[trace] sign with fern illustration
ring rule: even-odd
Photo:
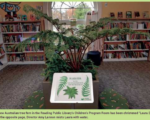
[[[50,101],[52,103],[92,103],[94,102],[93,95],[93,85],[92,74],[90,73],[54,73],[53,78],[52,88],[51,92]]]
[[[73,88],[67,86],[67,89],[63,90],[65,91],[65,94],[63,95],[68,95],[70,100],[71,97],[71,99],[76,97],[74,96],[77,95],[77,91],[78,92],[76,88],[75,87],[71,87]]]
[[[67,78],[68,77],[64,76],[60,78],[60,81],[59,86],[57,90],[57,95],[59,95],[59,93],[65,86],[67,82]]]
[[[89,80],[88,75],[86,81],[82,87],[82,93],[83,97],[86,97],[90,95],[90,89],[89,84]]]

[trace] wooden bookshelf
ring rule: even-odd
[[[132,30],[139,31],[149,31],[150,29],[134,29]]]
[[[122,39],[122,38],[118,40],[118,39],[113,41],[111,38],[110,42],[108,39],[106,39],[103,41],[104,45],[104,49],[102,50],[103,54],[102,53],[103,60],[104,62],[115,61],[135,61],[148,60],[148,57],[150,58],[150,49],[148,47],[150,44],[150,39],[143,37],[140,36],[140,40],[139,37],[137,40],[136,35],[134,39],[132,39],[132,35],[128,38],[126,35],[126,39]],[[117,24],[121,24],[122,29],[125,23],[126,27],[128,23],[130,28],[132,26],[129,25],[134,23],[132,22],[137,22],[137,28],[135,27],[129,29],[132,29],[136,31],[146,32],[150,33],[150,18],[116,18],[112,18],[113,22],[107,25],[110,25],[105,27],[107,28],[105,29],[111,29],[112,27],[116,27]],[[144,26],[143,29],[138,29],[138,25],[139,23],[144,24],[142,23],[143,21],[146,26],[146,27],[143,25]],[[140,49],[132,49],[132,47],[134,47],[139,44],[138,48],[142,48]],[[113,56],[117,54],[118,55],[119,53],[119,58],[118,56],[116,57]],[[113,47],[115,48],[109,48],[109,46]],[[145,47],[146,48],[142,47],[143,44]],[[118,48],[119,49],[116,49],[116,45]],[[117,26],[120,28],[120,25]],[[130,47],[130,48],[126,48],[126,47]],[[120,47],[121,47],[123,48],[120,49]],[[148,45],[148,46],[146,45],[147,43]],[[141,47],[139,47],[140,46],[141,44]],[[145,57],[146,55],[147,57]]]
[[[128,49],[124,50],[104,50],[104,52],[110,52],[108,53],[115,52],[128,52],[133,51],[140,52],[145,51],[149,51],[149,49]]]
[[[4,43],[4,45],[10,45],[8,44],[12,45],[15,44],[19,44],[19,42],[14,42],[12,43]]]
[[[35,61],[37,62],[33,61],[21,61],[17,62],[8,62],[8,65],[19,65],[32,64],[45,64],[45,61]]]
[[[147,59],[147,57],[142,57],[144,58],[128,58],[122,59],[124,58],[118,59],[103,59],[104,62],[108,62],[117,61],[144,61],[142,60],[146,61]]]
[[[130,42],[132,42],[143,41],[147,42],[145,41],[150,42],[150,40],[143,39],[139,40],[135,39],[137,40],[126,40]]]
[[[42,30],[43,30],[43,21],[8,21],[6,22],[0,22],[0,30],[1,28],[0,37],[0,44],[2,41],[2,44],[4,47],[6,53],[5,54],[5,59],[1,62],[6,64],[5,65],[5,66],[10,65],[17,64],[15,65],[28,64],[45,64],[45,55],[44,50],[42,50],[34,51],[33,48],[26,51],[21,52],[17,51],[19,52],[13,50],[11,51],[9,50],[8,52],[9,45],[10,47],[18,44],[29,37],[38,33]],[[31,30],[27,31],[24,27],[24,26],[28,27],[27,26],[31,27],[32,24],[40,26],[39,27],[40,31],[35,31]],[[19,30],[15,31],[14,26],[20,25]],[[13,31],[9,32],[10,31],[10,27],[8,30],[8,26],[13,26]],[[21,56],[21,55],[24,57],[23,62],[18,56],[22,57]],[[6,30],[4,28],[2,32],[2,26],[6,27],[7,25]],[[10,39],[11,35],[13,39],[13,43],[11,38],[11,41]],[[5,37],[5,39],[3,39],[5,35],[6,38],[7,36],[7,41]],[[12,56],[13,60],[12,58],[10,62],[10,58]],[[0,69],[4,67],[0,66]],[[17,37],[17,42],[16,40]],[[19,59],[21,60],[18,60]]]
[[[25,53],[43,53],[45,51],[22,51]]]
[[[0,22],[0,24],[11,24],[14,23],[12,24],[19,23],[38,23],[42,21],[38,20],[35,20],[37,21],[10,21]]]
[[[139,21],[140,20],[145,21],[146,20],[150,20],[150,18],[112,18],[112,20],[116,21],[120,21],[125,20],[123,21],[132,20]]]
[[[0,62],[2,62],[3,65],[0,65],[0,71],[2,69],[5,67],[5,64],[6,64],[5,62],[6,62],[6,59],[5,59],[6,55],[5,54],[4,46],[2,42],[2,39],[0,39],[0,51],[2,50],[3,52],[0,52],[2,54],[0,54]],[[0,38],[1,38],[1,35]],[[5,63],[5,64],[4,63]]]
[[[117,44],[122,43],[126,43],[128,41],[104,41],[104,44]]]
[[[28,33],[28,34],[32,33],[36,33],[35,34],[40,32],[28,31],[30,32],[2,32],[2,34],[20,34],[18,33],[24,34]]]

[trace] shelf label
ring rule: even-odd
[[[53,80],[51,93],[50,100],[51,103],[92,103],[94,102],[93,93],[93,85],[92,74],[90,73],[55,73],[53,76]]]

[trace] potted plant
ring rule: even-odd
[[[52,104],[49,102],[50,96],[51,86],[53,75],[54,73],[61,72],[88,72],[92,73],[93,78],[94,98],[94,103],[92,104],[75,104],[75,108],[89,108],[87,109],[94,108],[98,108],[99,81],[96,77],[96,73],[97,73],[92,61],[84,59],[83,59],[87,49],[91,43],[101,38],[111,37],[118,34],[122,35],[129,34],[133,34],[137,33],[140,34],[147,34],[145,33],[136,32],[132,30],[127,28],[121,29],[117,28],[109,29],[103,29],[100,31],[99,29],[104,27],[108,22],[112,22],[110,18],[103,18],[101,19],[97,22],[92,22],[84,28],[78,30],[74,28],[70,28],[66,29],[62,26],[66,24],[64,23],[59,23],[59,19],[52,19],[52,17],[45,14],[40,11],[35,9],[28,5],[24,5],[24,11],[28,13],[28,12],[32,12],[37,16],[40,18],[42,17],[47,20],[56,28],[58,32],[56,32],[49,30],[42,31],[31,37],[20,43],[17,47],[22,50],[28,45],[38,48],[42,44],[45,48],[45,52],[47,61],[46,62],[46,68],[43,75],[47,78],[43,81],[43,90],[46,108],[60,108],[58,109],[65,108],[71,108],[71,104]],[[41,41],[37,43],[31,43],[32,37],[40,39]]]

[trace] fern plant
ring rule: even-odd
[[[90,94],[89,81],[88,75],[86,81],[82,87],[82,96],[85,97],[89,96]]]
[[[57,91],[57,95],[59,95],[59,93],[65,86],[67,82],[67,78],[68,77],[64,76],[62,77],[61,77],[59,85]]]
[[[127,28],[119,29],[121,28],[105,29],[99,30],[100,28],[104,28],[110,21],[111,23],[111,18],[102,18],[97,22],[92,22],[84,28],[83,27],[80,31],[74,28],[67,28],[67,29],[63,27],[66,23],[61,23],[60,24],[59,19],[54,19],[46,14],[36,9],[35,9],[28,5],[24,5],[23,9],[26,13],[30,12],[34,13],[37,17],[41,18],[41,17],[47,20],[56,28],[58,32],[56,32],[49,30],[45,30],[38,33],[29,38],[17,45],[17,48],[19,48],[19,50],[24,50],[27,45],[31,45],[30,46],[35,48],[36,50],[40,46],[44,46],[45,50],[45,54],[47,59],[47,67],[45,71],[44,75],[49,78],[50,81],[52,81],[53,73],[56,72],[87,72],[91,72],[95,77],[96,71],[93,66],[94,65],[89,62],[87,63],[91,66],[89,67],[88,68],[85,64],[87,61],[83,59],[84,56],[88,47],[95,41],[99,39],[104,38],[112,37],[118,35],[135,34],[135,33],[144,35],[149,36],[149,34],[148,33],[136,32],[134,30]],[[38,39],[42,41],[35,43],[31,43],[31,41],[33,37]]]

